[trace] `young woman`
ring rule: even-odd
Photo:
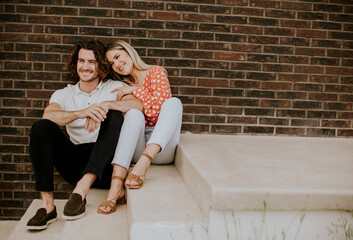
[[[123,183],[132,159],[136,164],[125,180],[125,187],[136,189],[142,187],[146,172],[151,163],[156,164],[169,164],[174,160],[175,150],[179,141],[182,117],[182,105],[179,99],[172,97],[166,70],[159,66],[155,66],[147,65],[140,57],[134,48],[124,41],[118,41],[108,45],[106,49],[106,57],[111,67],[111,71],[115,78],[126,83],[123,87],[119,87],[112,91],[117,92],[118,99],[128,94],[133,94],[136,98],[140,100],[143,106],[143,113],[137,110],[131,110],[126,113],[124,117],[124,121],[119,140],[112,163],[114,168],[110,189],[105,200],[98,208],[98,213],[108,214],[114,212],[116,208],[116,203],[125,203]]]

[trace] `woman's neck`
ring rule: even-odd
[[[134,80],[136,85],[141,86],[143,85],[147,70],[137,70],[135,67],[134,69],[130,75],[131,75],[131,76]]]

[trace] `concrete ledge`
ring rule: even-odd
[[[317,210],[353,209],[353,139],[330,138],[285,137],[263,136],[243,136],[183,134],[178,147],[175,163],[194,197],[206,214],[210,208],[217,210],[262,210],[264,200],[269,210],[300,210],[304,209]]]

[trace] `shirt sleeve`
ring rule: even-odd
[[[54,102],[60,105],[62,109],[63,110],[65,111],[66,110],[65,105],[66,107],[66,100],[69,99],[69,94],[67,90],[67,88],[63,88],[65,89],[56,90],[52,95],[49,102],[50,103]]]
[[[144,108],[144,112],[146,116],[150,117],[159,116],[160,109],[165,100],[171,97],[171,91],[169,83],[168,78],[164,69],[162,68],[157,68],[145,81],[149,81],[146,83],[148,84],[144,83],[145,88],[137,88],[133,93],[142,103]]]

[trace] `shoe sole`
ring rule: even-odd
[[[83,217],[86,213],[86,211],[82,213],[83,214],[72,216],[68,216],[63,214],[62,217],[64,220],[68,220],[70,221],[79,219]]]
[[[50,220],[45,224],[47,225],[37,226],[26,226],[27,230],[43,230],[47,228],[49,224],[53,223],[57,221],[57,218],[55,218]]]

